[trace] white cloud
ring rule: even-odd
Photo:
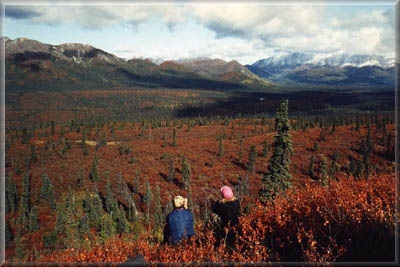
[[[350,5],[347,14],[330,13],[330,7],[322,5],[257,5],[253,3],[245,4],[204,4],[177,5],[167,4],[154,5],[139,4],[123,5],[86,5],[82,4],[66,5],[43,5],[13,6],[8,17],[17,20],[23,20],[38,24],[55,25],[78,25],[88,31],[99,31],[126,25],[131,35],[153,34],[153,39],[144,39],[142,44],[131,40],[126,46],[114,49],[114,51],[122,51],[127,59],[142,53],[146,56],[167,58],[203,56],[237,60],[248,63],[254,58],[267,56],[275,50],[299,52],[317,51],[321,52],[342,50],[351,53],[374,53],[389,55],[394,54],[394,8],[383,11],[383,9],[355,11],[352,13]],[[142,26],[155,19],[164,25],[150,29]],[[171,34],[164,42],[158,36],[166,37],[159,29],[169,29]],[[187,26],[194,22],[198,23],[193,33],[188,34]],[[150,32],[138,32],[144,29]]]
[[[376,10],[369,13],[364,13],[348,17],[342,18],[335,17],[331,19],[330,25],[335,28],[350,29],[358,29],[363,27],[367,25],[383,26],[388,24],[390,19],[386,16],[384,12]]]
[[[223,37],[233,35],[245,38],[264,37],[269,34],[278,35],[286,35],[303,33],[318,24],[322,18],[319,6],[304,6],[250,5],[217,5],[207,6],[201,5],[191,7],[192,13],[196,19],[207,27],[216,32],[217,36]]]

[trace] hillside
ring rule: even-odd
[[[267,87],[273,85],[268,80],[260,78],[260,77],[254,74],[245,67],[238,62],[234,60],[227,62],[221,59],[196,58],[194,59],[187,59],[174,61],[201,75],[211,78],[223,81],[229,81],[241,84],[246,86],[260,88]]]
[[[343,53],[323,54],[301,53],[291,53],[286,55],[269,57],[270,58],[261,59],[250,65],[245,66],[255,74],[278,83],[288,85],[288,84],[319,85],[339,86],[348,85],[352,86],[357,85],[362,85],[370,87],[394,86],[395,69],[394,64],[394,60],[374,55],[351,55]]]
[[[126,61],[104,51],[88,45],[70,43],[58,45],[45,44],[37,41],[23,38],[12,40],[5,37],[6,64],[5,79],[7,91],[48,91],[86,89],[141,87],[150,88],[179,88],[213,90],[246,90],[254,88],[267,89],[271,84],[264,82],[248,71],[242,79],[221,79],[188,69],[167,63],[159,65],[153,63],[149,60],[133,59]],[[241,83],[245,79],[257,80],[257,83]],[[240,70],[247,69],[236,62],[235,67],[240,66]]]
[[[130,243],[119,239],[118,243],[104,250],[108,245],[101,243],[101,226],[93,224],[90,232],[76,232],[72,241],[71,231],[76,231],[66,222],[64,231],[60,224],[60,211],[65,209],[65,216],[73,216],[75,222],[79,222],[91,212],[85,209],[85,203],[97,195],[104,201],[111,198],[108,187],[111,186],[111,193],[124,211],[130,226],[128,232],[137,238],[143,234],[147,238],[141,245],[148,261],[184,260],[169,256],[168,247],[161,253],[156,251],[160,229],[154,224],[145,226],[146,211],[153,217],[157,212],[157,202],[167,213],[171,198],[178,193],[188,196],[189,192],[182,187],[182,162],[185,158],[190,165],[193,208],[200,239],[201,227],[206,221],[210,198],[219,198],[218,188],[224,184],[228,184],[235,188],[237,196],[241,198],[244,210],[249,209],[259,215],[249,215],[247,227],[253,227],[259,218],[271,220],[278,217],[265,216],[252,208],[257,199],[261,183],[260,177],[265,173],[272,150],[274,133],[272,119],[223,119],[209,120],[200,118],[191,120],[156,121],[109,123],[95,126],[71,124],[54,127],[50,125],[31,131],[11,132],[7,134],[6,169],[8,185],[14,183],[19,196],[23,196],[28,176],[31,207],[37,207],[38,228],[30,228],[33,219],[28,220],[26,225],[20,222],[21,208],[7,214],[7,230],[13,238],[7,247],[7,260],[17,261],[58,260],[72,256],[69,260],[76,261],[80,256],[85,261],[108,261],[123,260],[135,251],[141,251],[141,247],[132,248],[115,255],[117,246],[127,248]],[[372,180],[387,177],[394,173],[394,164],[389,149],[394,146],[394,124],[391,116],[377,116],[378,125],[370,124],[374,119],[368,116],[359,118],[362,123],[360,128],[349,120],[343,125],[326,124],[325,129],[306,121],[293,121],[291,134],[295,152],[291,159],[290,167],[294,188],[293,194],[305,190],[321,198],[317,185],[321,183],[323,161],[329,168],[329,178],[334,185],[338,181],[346,181],[355,175],[360,184],[370,176]],[[363,157],[361,147],[369,132],[374,147],[368,159],[370,166],[358,174],[352,164],[360,164]],[[54,191],[54,199],[57,209],[52,209],[48,200],[43,197],[44,176],[48,177]],[[248,171],[249,151],[250,145],[255,145],[257,152],[254,171]],[[298,208],[310,209],[304,202],[291,202],[290,206],[282,204],[278,207],[291,207],[290,215],[295,216]],[[351,261],[351,248],[346,246],[346,254],[335,252],[335,258]],[[283,227],[278,231],[297,231],[306,238],[307,234],[291,227],[290,221],[282,220],[287,227]],[[346,219],[337,224],[337,231],[346,231],[343,225],[355,226],[355,222]],[[147,182],[154,197],[152,204],[148,207],[144,199],[148,192]],[[349,206],[347,218],[363,212],[363,208],[358,211]],[[301,254],[295,259],[290,258],[280,251],[281,260],[305,260]],[[309,171],[310,160],[313,155],[316,159],[312,177]],[[392,204],[388,207],[378,206],[386,216],[391,216],[387,208],[393,209]],[[224,154],[220,154],[218,140],[222,135]],[[262,256],[277,261],[278,257],[263,252]],[[114,255],[110,258],[102,258],[99,253]],[[243,193],[244,181],[248,186],[248,193]],[[390,232],[391,223],[381,225]],[[100,215],[107,216],[106,211],[100,209]],[[371,189],[376,195],[385,192]],[[204,241],[203,246],[210,248],[211,244]],[[291,238],[296,238],[296,232],[290,232]],[[386,196],[373,195],[373,201],[378,198]],[[264,145],[266,141],[269,145],[266,153]],[[286,249],[290,249],[290,245],[281,243]],[[346,245],[341,238],[338,245]],[[242,260],[249,260],[244,253]],[[176,146],[173,141],[176,130]],[[255,228],[260,232],[267,229]],[[388,204],[393,201],[389,195]],[[127,213],[133,207],[134,213]],[[385,217],[391,222],[392,217]],[[312,227],[305,221],[305,226]],[[116,242],[115,238],[108,242]],[[369,131],[367,125],[372,125]]]

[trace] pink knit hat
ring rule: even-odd
[[[228,186],[222,186],[220,190],[224,198],[228,200],[232,198],[233,198],[233,194],[232,189]]]

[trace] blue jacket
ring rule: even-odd
[[[193,236],[195,234],[193,224],[193,215],[190,210],[184,209],[175,209],[175,210],[171,212],[168,216],[167,221],[167,226],[169,229],[171,241],[172,243],[176,243],[180,241],[181,239]]]

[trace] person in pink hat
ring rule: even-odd
[[[219,229],[216,229],[216,233],[217,245],[220,245],[221,241],[225,241],[227,248],[232,249],[235,247],[236,236],[236,232],[234,228],[239,224],[239,217],[241,214],[241,207],[240,202],[234,195],[232,190],[229,186],[225,185],[220,188],[222,198],[213,205],[212,209],[213,213],[217,214],[221,220]],[[228,229],[228,233],[224,232],[226,227]]]

